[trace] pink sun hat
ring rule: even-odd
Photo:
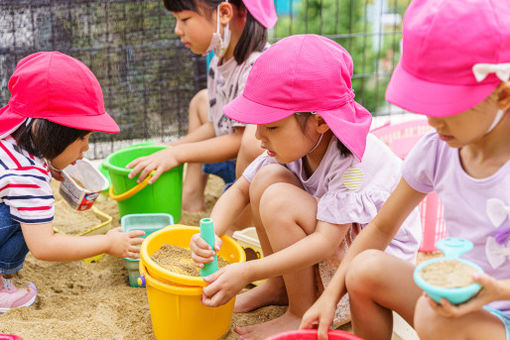
[[[306,34],[287,37],[274,44],[257,59],[249,74],[244,90],[241,95],[224,107],[223,111],[230,118],[243,123],[252,124],[266,124],[281,120],[298,112],[315,112],[321,116],[335,135],[361,161],[365,149],[366,141],[372,118],[371,114],[362,106],[354,101],[354,93],[351,83],[353,68],[351,56],[342,46],[327,38],[318,35]]]
[[[507,81],[510,75],[510,7],[508,1],[496,0],[414,0],[407,9],[403,22],[402,57],[393,73],[386,92],[386,101],[410,111],[434,117],[441,117],[453,115],[463,112],[482,102],[494,91],[501,81]]]
[[[263,26],[268,29],[270,29],[274,27],[277,21],[277,14],[275,9],[274,0],[242,0],[245,6],[253,17]]]
[[[79,60],[59,52],[39,52],[30,55],[20,60],[9,81],[8,86],[11,96],[7,105],[0,109],[0,139],[15,131],[27,118],[43,118],[58,124],[78,129],[111,133],[116,133],[120,131],[118,125],[105,111],[103,97],[99,82],[90,69]]]

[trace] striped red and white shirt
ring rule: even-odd
[[[51,222],[54,216],[54,197],[50,185],[51,175],[45,161],[31,155],[26,151],[18,147],[16,141],[11,135],[0,140],[0,202],[9,206],[12,219],[21,223],[36,224]]]

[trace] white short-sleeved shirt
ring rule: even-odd
[[[370,133],[367,138],[367,146],[361,162],[352,155],[346,157],[341,155],[337,145],[338,138],[332,137],[326,152],[318,167],[310,177],[305,176],[302,159],[290,163],[282,164],[297,176],[306,191],[318,200],[317,220],[335,224],[357,223],[363,227],[374,218],[401,178],[401,160],[382,142]],[[417,211],[413,211],[386,250],[390,254],[414,263],[422,236],[421,225]],[[242,175],[251,183],[258,170],[268,164],[279,163],[273,158],[263,153],[248,166]]]
[[[0,139],[0,203],[6,204],[10,209],[11,218],[16,221],[28,224],[36,224],[52,222],[54,214],[54,197],[50,186],[51,176],[46,164],[43,160],[33,156],[18,147],[16,141],[11,135],[3,139]]]
[[[447,236],[464,238],[473,242],[475,248],[461,256],[462,258],[476,263],[488,274],[498,279],[510,279],[510,238],[503,238],[502,243],[496,242],[496,234],[510,232],[510,160],[505,163],[497,172],[487,178],[477,179],[472,177],[464,171],[460,160],[459,149],[450,147],[445,142],[441,141],[436,132],[431,132],[421,139],[406,158],[403,168],[403,177],[411,187],[420,192],[427,193],[435,191],[443,204]],[[508,313],[510,312],[510,301],[498,301],[489,304],[493,307]]]
[[[255,61],[263,52],[252,52],[242,64],[238,64],[234,57],[219,65],[220,59],[216,56],[212,58],[209,67],[207,81],[207,85],[209,100],[209,121],[213,122],[216,136],[232,134],[235,127],[244,127],[245,124],[232,120],[223,113],[223,107],[225,106],[243,92],[248,75]],[[265,48],[266,50],[269,46],[269,43]]]

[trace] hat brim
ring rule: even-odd
[[[121,130],[117,124],[109,114],[105,112],[105,113],[99,115],[93,116],[84,116],[80,117],[72,116],[68,116],[46,117],[46,119],[55,123],[63,125],[69,127],[83,130],[87,130],[99,132],[110,133],[117,133]]]
[[[95,116],[85,116],[81,117],[71,116],[58,116],[45,117],[43,118],[55,123],[69,127],[78,129],[109,133],[118,133],[120,129],[117,124],[110,115],[105,112],[105,113]],[[13,110],[12,111],[8,105],[0,108],[0,119],[2,122],[0,129],[0,138],[3,138],[12,133],[29,117],[21,115]]]
[[[224,114],[230,118],[239,122],[247,124],[269,124],[283,119],[295,113],[296,111],[267,106],[252,101],[245,97],[244,93],[243,93],[228,104],[223,109]]]
[[[331,130],[342,143],[361,161],[365,150],[366,142],[366,137],[370,128],[372,117],[369,111],[355,101],[351,101],[338,108],[330,110],[317,110],[316,112],[321,115]],[[234,120],[247,124],[269,124],[281,120],[290,116],[297,112],[305,112],[302,110],[294,110],[282,109],[263,105],[250,100],[242,94],[223,108],[224,114]]]
[[[449,116],[461,113],[477,105],[487,98],[494,90],[498,86],[499,82],[482,84],[464,85],[455,85],[436,83],[424,80],[416,77],[405,70],[400,61],[394,70],[387,88],[385,97],[388,102],[411,112],[421,114],[432,117],[442,117]]]

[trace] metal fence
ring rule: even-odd
[[[188,104],[193,95],[205,86],[205,58],[194,55],[183,46],[173,32],[175,22],[172,15],[165,10],[161,0],[0,0],[0,105],[5,105],[9,98],[7,82],[20,58],[37,51],[58,50],[81,60],[90,67],[102,85],[106,108],[119,124],[121,132],[115,135],[96,133],[92,139],[93,145],[86,157],[101,158],[121,147],[136,141],[147,140],[165,141],[186,134]],[[384,92],[391,73],[399,57],[402,15],[410,0],[274,0],[279,16],[278,25],[269,33],[272,42],[289,35],[300,33],[314,33],[326,36],[339,42],[352,54],[354,62],[353,86],[358,101],[376,115],[392,113],[396,110],[384,102]]]

